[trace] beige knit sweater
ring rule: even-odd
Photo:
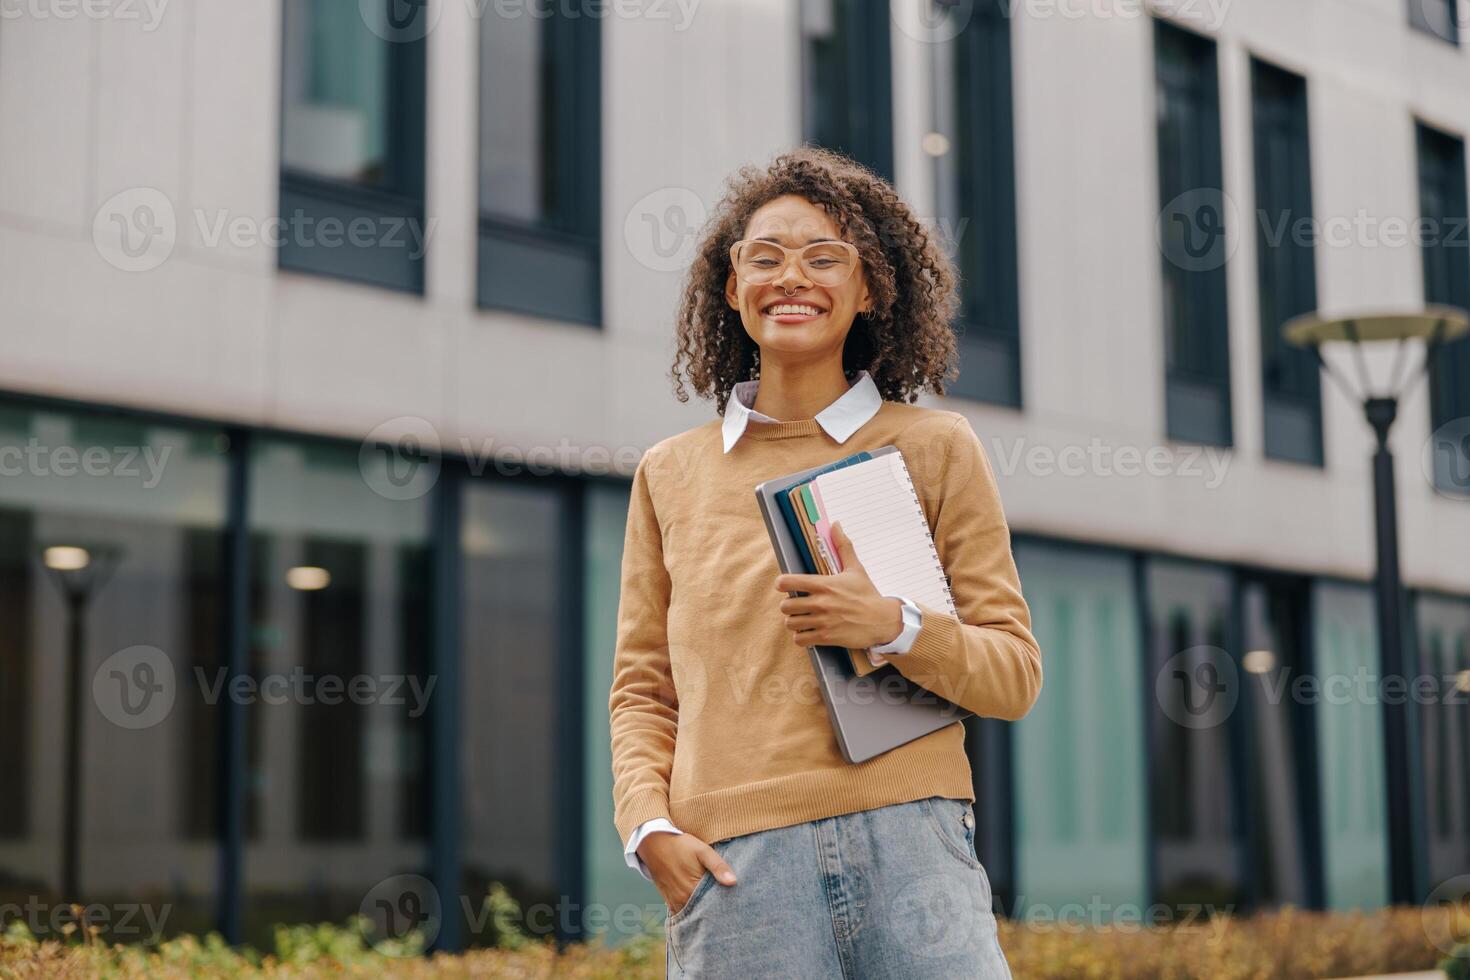
[[[920,603],[923,625],[909,653],[887,657],[903,676],[982,716],[1014,720],[1028,713],[1042,685],[1041,658],[1021,591],[995,477],[983,448],[964,415],[885,400],[875,417],[840,445],[812,419],[783,422],[750,421],[739,443],[723,454],[719,419],[664,440],[645,453],[635,472],[625,538],[613,681],[609,699],[616,827],[625,846],[639,824],[661,816],[706,842],[934,795],[973,801],[972,777],[958,722],[857,765],[841,757],[806,649],[795,645],[778,605],[788,595],[773,588],[779,569],[753,491],[764,480],[893,443],[903,454],[950,582],[960,619]]]

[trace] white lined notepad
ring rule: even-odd
[[[861,562],[878,591],[885,595],[900,595],[959,617],[919,499],[900,451],[894,452],[820,475],[813,482],[820,497],[824,522],[839,522],[851,540]]]

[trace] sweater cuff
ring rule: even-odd
[[[904,675],[922,686],[926,678],[933,681],[953,670],[953,654],[960,634],[960,623],[956,616],[917,602],[921,611],[921,626],[908,653],[894,660],[895,664],[902,663]]]
[[[657,818],[671,819],[666,792],[655,789],[648,789],[635,794],[625,801],[617,813],[615,824],[625,848],[639,826],[650,820]]]

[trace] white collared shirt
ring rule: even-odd
[[[882,404],[882,397],[869,373],[865,369],[857,372],[847,391],[815,416],[815,420],[837,443],[843,443],[875,416]],[[740,382],[734,385],[726,409],[722,429],[724,452],[729,453],[744,433],[749,421],[779,422],[753,409],[759,384],[759,378]]]
[[[882,396],[866,369],[857,372],[847,391],[815,416],[815,420],[824,431],[839,443],[843,443],[875,416],[882,404]],[[753,409],[759,382],[759,378],[738,382],[733,388],[727,403],[722,430],[724,453],[730,452],[744,433],[750,421],[780,422]],[[902,629],[898,637],[889,643],[869,648],[871,661],[882,663],[871,654],[900,655],[909,651],[920,629],[921,613],[916,604],[906,598],[896,596],[902,603]],[[660,817],[641,823],[631,837],[625,850],[625,863],[651,881],[646,867],[636,852],[642,841],[653,832],[682,833],[668,819]]]

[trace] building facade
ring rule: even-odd
[[[1451,343],[1403,402],[1393,438],[1414,671],[1437,685],[1410,706],[1415,743],[1404,759],[1383,758],[1369,433],[1358,406],[1278,337],[1283,321],[1303,312],[1470,304],[1466,198],[1470,71],[1454,0],[1086,2],[735,0],[97,3],[34,0],[0,18],[0,622],[0,891],[12,901],[62,892],[70,859],[83,898],[169,907],[168,930],[210,928],[262,943],[272,922],[338,919],[427,880],[441,945],[482,941],[491,933],[478,902],[497,880],[563,936],[626,930],[606,914],[662,908],[655,890],[626,868],[612,823],[607,711],[628,478],[646,446],[711,418],[713,406],[671,397],[672,312],[697,231],[731,171],[809,139],[846,150],[887,176],[946,241],[963,275],[962,375],[938,405],[967,414],[996,467],[1047,676],[1041,703],[1017,725],[971,721],[982,855],[1008,914],[1066,905],[1375,908],[1388,900],[1385,768],[1412,770],[1419,893],[1470,870],[1470,457],[1470,340]],[[1230,710],[1180,715],[1163,689],[1207,666],[1228,687]],[[1302,675],[1352,681],[1348,696],[1289,692]],[[1384,384],[1397,364],[1387,350],[1366,364]]]

